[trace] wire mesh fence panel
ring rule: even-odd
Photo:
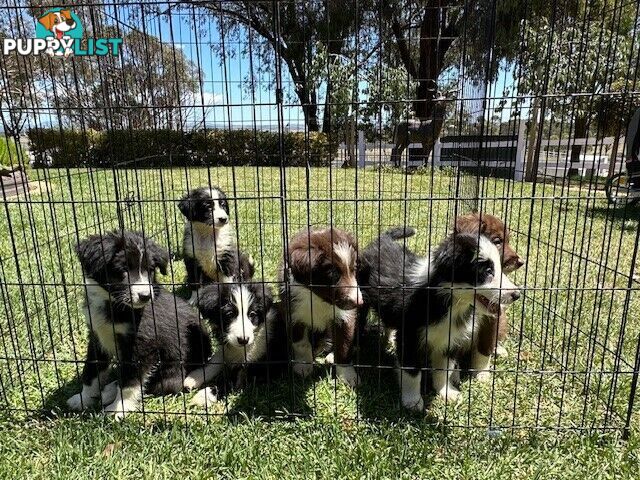
[[[207,419],[244,412],[265,417],[334,416],[357,420],[401,418],[410,409],[453,428],[630,432],[638,427],[636,392],[640,358],[638,251],[640,228],[633,181],[619,183],[629,198],[610,202],[613,175],[624,175],[635,152],[629,121],[639,105],[638,5],[634,2],[590,2],[568,6],[564,2],[382,1],[185,1],[77,2],[68,6],[7,0],[0,10],[11,21],[0,27],[0,93],[3,214],[0,226],[0,387],[3,421],[52,413],[72,415],[69,406],[120,407],[147,422]],[[212,357],[205,363],[188,360],[209,350],[191,343],[195,325],[181,330],[186,318],[199,318],[199,328],[212,338]],[[91,259],[79,243],[95,234],[99,246]],[[179,365],[179,387],[168,389],[172,361]],[[91,305],[97,305],[109,328],[95,327]],[[136,333],[150,314],[155,338]],[[113,367],[109,377],[100,357],[109,354]],[[129,246],[122,231],[138,232]],[[123,376],[138,372],[128,387]],[[88,378],[82,370],[102,371]],[[490,274],[478,269],[491,262]]]

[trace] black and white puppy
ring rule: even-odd
[[[226,368],[233,376],[243,367],[264,363],[273,367],[273,371],[281,370],[288,360],[285,324],[274,301],[268,284],[258,282],[240,283],[212,284],[202,288],[199,294],[200,299],[198,304],[201,315],[210,323],[219,345],[213,356],[204,367],[193,370],[185,379],[184,386],[189,390],[197,388],[213,380]]]
[[[425,407],[421,394],[421,370],[429,363],[433,369],[432,382],[434,390],[446,400],[455,400],[460,392],[451,384],[451,375],[455,365],[455,350],[462,342],[469,342],[473,328],[473,312],[495,316],[499,314],[501,305],[510,304],[519,298],[520,290],[503,274],[499,250],[484,236],[457,233],[448,237],[427,257],[420,257],[396,241],[413,234],[413,229],[394,228],[388,231],[366,248],[360,258],[359,280],[365,304],[359,310],[359,321],[366,319],[368,310],[372,308],[377,312],[385,327],[395,330],[396,352],[401,369],[399,377],[403,407],[420,411]]]
[[[139,233],[124,231],[115,231],[101,235],[93,235],[81,241],[76,248],[85,278],[86,292],[85,312],[89,333],[88,350],[82,374],[83,391],[67,399],[67,405],[76,411],[91,406],[101,396],[105,411],[119,418],[136,409],[144,393],[163,395],[182,392],[184,379],[190,370],[204,364],[211,354],[211,346],[208,331],[202,327],[197,313],[183,300],[160,288],[155,281],[156,268],[166,275],[169,256],[165,250]],[[112,361],[118,374],[115,382],[105,385]]]
[[[295,361],[293,371],[304,378],[313,372],[313,360],[323,347],[314,349],[313,338],[331,339],[337,378],[351,386],[357,386],[358,376],[352,364],[352,353],[356,331],[357,307],[363,303],[356,276],[357,243],[349,233],[336,228],[310,229],[302,230],[290,240],[287,259],[288,268],[282,267],[280,273],[281,289],[280,294],[283,304],[290,314],[293,357]]]
[[[214,282],[226,283],[236,280],[248,280],[252,278],[254,273],[253,259],[245,254],[240,252],[236,244],[234,231],[229,222],[229,205],[225,194],[219,187],[200,187],[191,191],[179,202],[178,207],[186,219],[183,238],[183,253],[187,274],[187,281],[192,293],[189,303],[195,305],[198,299],[197,291],[201,286]]]

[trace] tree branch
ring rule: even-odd
[[[220,4],[216,3],[183,0],[177,3],[184,4],[195,4],[213,12],[221,16],[227,16],[242,24],[255,30],[259,35],[263,37],[272,44],[274,48],[278,47],[283,51],[287,51],[287,46],[280,37],[276,38],[268,26],[263,23],[259,17],[257,17],[253,10],[247,7],[243,2],[244,12],[223,8]]]
[[[391,21],[391,28],[395,37],[400,57],[407,71],[415,80],[418,76],[415,64],[411,57],[407,40],[403,33],[403,29],[399,22],[397,13],[389,1],[384,1],[382,10],[387,19]]]

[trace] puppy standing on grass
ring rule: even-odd
[[[463,346],[460,351],[460,356],[464,363],[468,363],[479,379],[489,379],[490,357],[494,352],[500,355],[505,355],[506,351],[500,343],[506,338],[508,331],[508,319],[503,307],[498,316],[476,316],[472,341]],[[473,213],[459,216],[455,220],[454,231],[459,234],[483,235],[489,239],[498,249],[500,253],[503,272],[508,274],[522,267],[525,262],[515,251],[511,245],[509,231],[504,223],[496,216],[484,213]]]
[[[352,364],[352,350],[356,327],[357,307],[362,304],[362,297],[356,278],[357,244],[350,234],[336,228],[306,229],[296,234],[289,243],[288,258],[280,273],[281,289],[280,295],[285,309],[290,312],[292,345],[294,362],[293,369],[296,374],[307,377],[313,371],[313,360],[318,350],[313,348],[310,338],[319,333],[322,337],[331,336],[334,350],[333,354],[338,378],[353,387],[358,384],[358,376]]]
[[[433,370],[432,383],[437,394],[446,400],[456,400],[460,392],[451,384],[451,375],[455,365],[455,351],[458,345],[468,341],[473,327],[473,308],[482,315],[498,315],[501,304],[509,304],[521,296],[518,288],[503,274],[498,250],[486,237],[463,234],[448,236],[427,258],[421,258],[397,241],[415,234],[415,229],[394,228],[388,231],[366,248],[362,254],[358,277],[365,303],[359,310],[359,321],[366,320],[369,308],[375,309],[385,327],[395,330],[396,352],[400,368],[399,376],[402,406],[420,412],[424,407],[421,391],[422,368],[427,367],[427,357]]]
[[[92,406],[100,396],[106,413],[114,413],[118,419],[137,408],[144,392],[160,395],[182,392],[184,378],[191,369],[202,366],[211,353],[209,333],[200,325],[199,316],[183,300],[160,288],[155,282],[156,268],[166,275],[169,253],[137,232],[116,231],[101,235],[91,236],[79,243],[76,250],[84,272],[86,287],[85,315],[89,331],[89,343],[82,375],[83,390],[68,399],[67,405],[76,411]],[[115,362],[118,380],[106,385],[111,361]]]
[[[183,240],[183,253],[187,276],[188,287],[193,291],[189,303],[196,306],[198,299],[197,291],[201,286],[214,282],[227,283],[238,279],[247,280],[252,279],[254,272],[253,259],[240,252],[236,244],[234,231],[229,223],[229,207],[226,195],[219,187],[200,187],[191,191],[179,202],[178,207],[186,219]]]

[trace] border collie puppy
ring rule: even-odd
[[[163,395],[182,392],[184,379],[190,369],[203,365],[212,352],[208,331],[201,326],[197,313],[183,300],[160,288],[155,281],[156,268],[166,275],[169,254],[165,250],[139,233],[124,231],[115,231],[101,235],[93,235],[81,241],[76,248],[85,278],[86,290],[85,316],[89,331],[88,350],[82,374],[83,391],[67,399],[67,405],[76,411],[91,406],[101,396],[105,412],[112,413],[118,418],[137,408],[143,393]],[[112,360],[118,373],[118,380],[105,386]]]
[[[476,324],[472,341],[461,349],[460,354],[461,363],[468,365],[475,371],[477,379],[485,379],[490,378],[490,357],[494,352],[498,355],[505,355],[506,351],[500,342],[506,338],[508,331],[508,320],[505,310],[501,309],[500,313],[497,317],[493,316],[476,317]],[[458,234],[463,233],[486,236],[498,249],[501,255],[503,273],[510,273],[522,267],[525,263],[524,259],[518,255],[510,244],[510,235],[505,223],[496,216],[484,213],[473,213],[456,217],[453,230]]]
[[[498,315],[501,304],[510,304],[521,296],[518,288],[503,274],[498,250],[486,237],[463,234],[449,236],[433,251],[429,259],[423,259],[395,240],[413,235],[414,229],[395,228],[388,231],[366,248],[360,258],[359,279],[365,303],[359,312],[360,320],[365,319],[369,308],[375,308],[385,327],[395,330],[396,352],[401,369],[399,377],[403,407],[420,411],[425,407],[421,394],[421,369],[427,365],[427,356],[433,370],[432,377],[433,389],[446,400],[455,400],[460,393],[451,383],[451,372],[455,365],[453,356],[456,346],[468,341],[471,334],[473,309],[483,315]]]
[[[214,282],[225,283],[240,279],[245,280],[251,279],[254,274],[254,268],[253,259],[245,254],[240,252],[235,241],[235,233],[229,222],[229,207],[226,195],[219,187],[201,187],[193,190],[182,198],[177,206],[186,219],[183,238],[183,254],[187,275],[187,281],[192,293],[189,303],[193,305],[197,303],[197,291],[201,286]]]
[[[225,367],[233,374],[245,366],[262,362],[269,362],[269,368],[277,369],[288,362],[285,325],[278,309],[274,304],[272,294],[268,285],[258,282],[242,283],[212,284],[202,288],[198,305],[201,314],[210,324],[220,346],[204,367],[193,370],[184,380],[184,387],[190,390],[198,388],[216,378]]]
[[[335,228],[314,229],[310,228],[297,233],[289,243],[288,256],[280,273],[281,287],[280,297],[291,319],[291,334],[295,373],[304,377],[308,376],[313,371],[313,360],[319,349],[312,347],[312,337],[331,338],[337,377],[349,385],[354,386],[358,384],[358,376],[352,364],[352,348],[356,329],[357,307],[362,304],[362,298],[356,277],[357,244],[350,234]]]

